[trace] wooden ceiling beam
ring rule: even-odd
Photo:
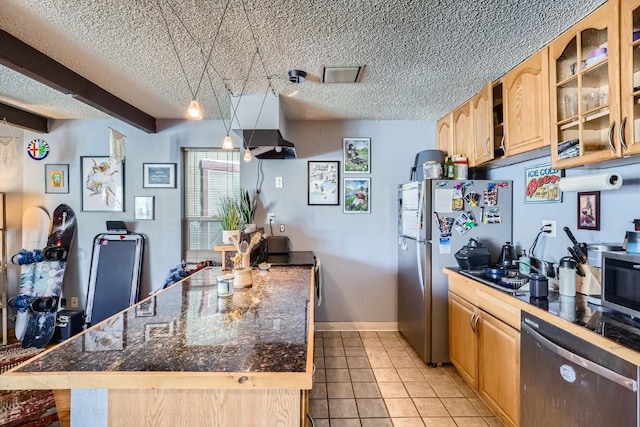
[[[0,63],[39,82],[58,90],[66,94],[70,94],[75,98],[101,111],[149,133],[156,133],[156,119],[119,98],[49,57],[6,32],[0,29]]]
[[[49,129],[48,118],[7,105],[3,103],[0,103],[0,120],[5,119],[10,124],[22,128],[34,131],[40,133],[48,133]]]

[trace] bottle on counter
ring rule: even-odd
[[[454,164],[450,156],[447,156],[445,161],[444,174],[444,178],[447,179],[454,179]]]
[[[575,297],[576,293],[576,262],[570,257],[564,257],[560,259],[559,272],[559,293],[564,296]]]
[[[525,275],[530,275],[531,271],[531,259],[526,254],[526,250],[523,250],[521,255],[519,259],[519,273]]]

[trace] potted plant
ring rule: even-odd
[[[219,206],[218,211],[220,221],[223,232],[223,243],[226,244],[232,243],[230,239],[231,236],[235,236],[237,241],[239,239],[240,217],[240,210],[238,201],[230,197],[223,197]]]
[[[244,226],[243,233],[250,233],[256,230],[256,226],[254,219],[256,210],[257,202],[257,198],[252,199],[250,195],[248,190],[243,189],[240,196],[239,207],[240,221]]]

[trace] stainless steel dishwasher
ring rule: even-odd
[[[638,367],[575,336],[532,315],[523,312],[521,327],[521,379],[520,427],[545,426],[609,426],[613,427],[638,426]]]

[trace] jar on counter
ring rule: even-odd
[[[233,295],[234,291],[234,278],[233,274],[226,274],[224,275],[217,276],[217,289],[218,297],[229,297]]]
[[[560,260],[559,271],[559,293],[564,296],[575,297],[576,293],[576,262],[570,257],[564,257]]]
[[[454,169],[455,179],[464,180],[468,179],[468,172],[469,164],[467,158],[463,155],[454,156]]]
[[[423,175],[424,179],[437,179],[441,178],[442,174],[442,167],[440,163],[436,161],[428,161],[423,164]]]

